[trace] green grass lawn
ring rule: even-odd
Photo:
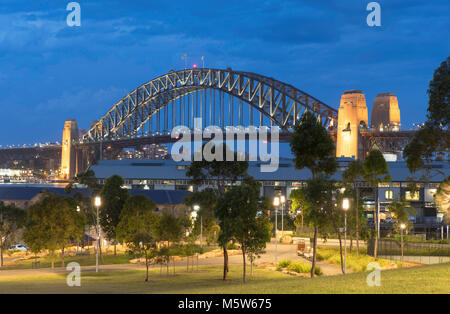
[[[230,279],[226,282],[221,281],[221,265],[200,267],[198,272],[187,273],[183,267],[178,267],[176,275],[160,275],[158,268],[151,270],[150,282],[144,282],[145,270],[130,270],[103,272],[97,274],[93,272],[82,272],[81,287],[67,287],[65,274],[48,274],[0,276],[0,293],[178,293],[182,294],[191,293],[207,294],[216,293],[252,293],[261,294],[284,293],[450,293],[450,263],[446,264],[432,265],[383,271],[381,273],[381,287],[369,287],[366,283],[367,273],[355,273],[346,275],[310,278],[295,277],[275,271],[256,269],[253,277],[248,277],[248,281],[245,285],[241,281],[242,268],[238,266],[231,266],[230,271]]]

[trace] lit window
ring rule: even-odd
[[[390,200],[394,199],[393,198],[393,191],[391,190],[386,190],[385,193],[385,199]]]
[[[419,200],[419,194],[418,192],[412,193],[410,192],[412,191],[406,191],[405,196],[406,200],[410,200],[415,201]]]

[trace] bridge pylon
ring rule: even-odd
[[[368,114],[365,97],[361,90],[348,90],[350,91],[345,91],[341,98],[338,114],[337,142],[336,149],[336,157],[353,157],[357,159],[364,159],[364,148],[360,131],[368,129]]]
[[[65,121],[63,132],[62,144],[61,161],[61,179],[69,180],[76,174],[77,170],[77,156],[76,151],[74,145],[74,141],[79,139],[79,134],[78,127],[77,123],[75,119],[70,119]]]

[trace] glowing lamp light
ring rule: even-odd
[[[197,68],[197,64],[194,64],[193,67],[194,69]]]
[[[98,196],[96,196],[95,199],[95,206],[97,207],[101,206],[101,198]]]
[[[406,225],[402,223],[400,226],[400,227],[402,230],[406,228]]]
[[[193,207],[194,211],[198,211],[200,208],[200,206],[198,205],[194,205]]]
[[[344,198],[343,201],[343,202],[342,206],[345,211],[349,209],[349,200],[348,198]]]
[[[280,199],[277,197],[275,197],[273,203],[274,206],[279,206],[280,202]]]
[[[285,201],[285,197],[283,194],[280,198],[280,200],[282,204],[285,203],[286,199]]]

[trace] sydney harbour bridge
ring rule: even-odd
[[[201,118],[203,126],[217,125],[226,133],[228,127],[237,126],[280,127],[280,141],[288,141],[295,125],[298,123],[303,113],[307,111],[314,113],[322,125],[327,129],[334,140],[339,142],[338,130],[346,131],[350,129],[339,128],[339,123],[352,126],[357,143],[353,156],[363,158],[368,151],[375,147],[385,152],[399,152],[412,137],[414,131],[371,130],[366,127],[368,122],[347,112],[338,119],[338,110],[326,104],[296,87],[272,78],[257,74],[226,69],[195,68],[168,72],[138,87],[126,95],[115,104],[101,117],[93,122],[89,130],[79,136],[75,120],[66,121],[62,144],[42,147],[29,147],[0,149],[0,165],[13,160],[32,160],[37,157],[62,160],[61,167],[66,179],[83,170],[99,159],[112,159],[124,148],[132,148],[140,149],[143,145],[169,143],[178,140],[170,137],[170,132],[174,127],[183,126],[194,129],[194,118]],[[360,122],[365,125],[360,127]]]

